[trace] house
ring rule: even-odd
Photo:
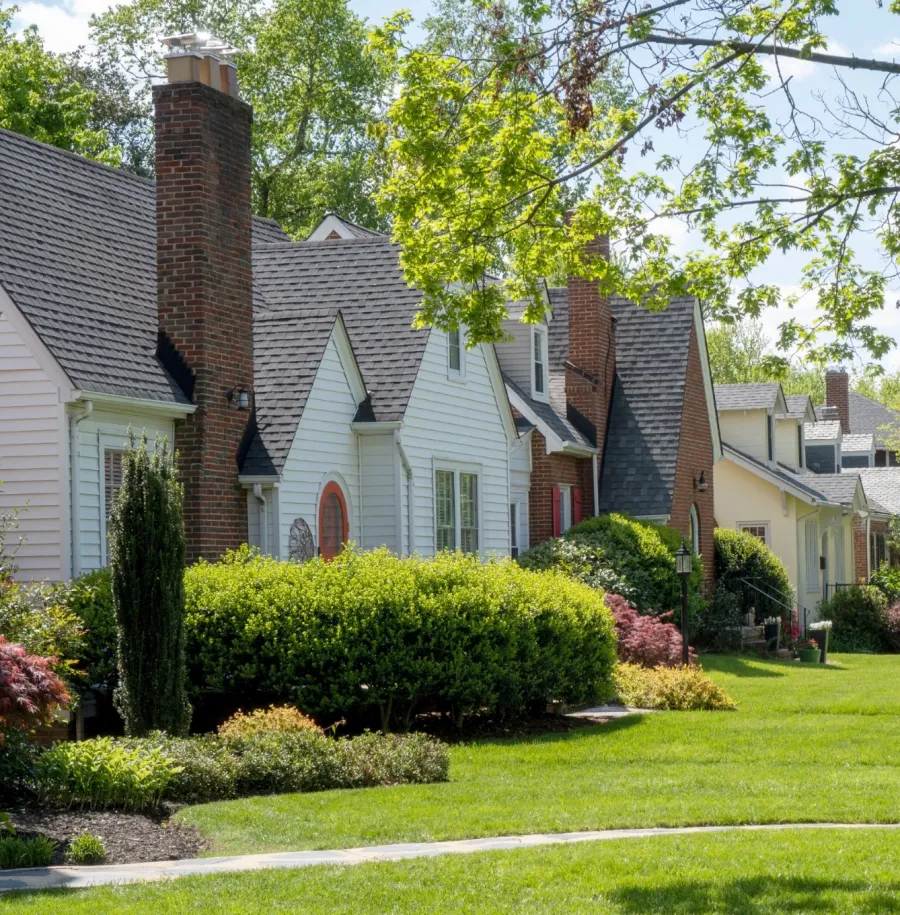
[[[530,542],[558,535],[587,514],[619,511],[674,527],[703,559],[707,580],[712,582],[714,517],[713,468],[722,455],[702,318],[698,301],[693,297],[675,298],[663,312],[653,312],[620,298],[603,299],[592,284],[571,276],[566,287],[549,289],[550,312],[543,323],[523,326],[514,310],[504,328],[512,340],[497,347],[511,403],[530,440],[531,465]],[[606,255],[609,243],[597,238],[594,254]]]
[[[840,470],[841,423],[811,422],[815,416],[810,398],[805,395],[784,396],[780,383],[765,383],[717,385],[715,389],[724,458],[716,467],[715,510],[719,526],[745,531],[762,540],[783,560],[796,592],[796,604],[804,621],[814,620],[817,603],[833,593],[834,586],[869,579],[869,548],[886,528],[888,514],[879,501],[869,494],[861,473]],[[822,473],[813,468],[830,468]]]

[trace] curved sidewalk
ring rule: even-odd
[[[735,825],[603,830],[568,833],[493,837],[426,843],[397,844],[336,850],[308,851],[205,858],[135,864],[38,868],[0,871],[0,892],[19,890],[33,891],[60,888],[82,888],[101,885],[151,881],[189,875],[202,875],[276,868],[295,868],[319,865],[349,865],[377,861],[392,861],[416,858],[596,841],[737,831],[769,831],[795,829],[900,829],[900,823],[881,824],[800,823],[786,824]]]

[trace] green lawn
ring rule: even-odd
[[[424,841],[514,833],[555,832],[627,826],[820,821],[865,822],[900,822],[900,657],[840,656],[841,669],[731,658],[704,659],[704,665],[741,705],[734,713],[659,713],[536,740],[486,742],[453,749],[450,784],[255,798],[194,807],[181,812],[180,818],[199,827],[213,841],[212,855],[342,847],[403,841]]]
[[[21,915],[32,913],[160,915],[283,913],[377,915],[424,915],[432,913],[524,913],[531,915],[587,913],[621,913],[625,915],[656,913],[759,915],[766,913],[900,913],[900,837],[895,833],[822,831],[655,838],[351,867],[260,872],[178,880],[160,884],[14,897],[0,901],[0,909]]]

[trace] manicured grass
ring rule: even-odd
[[[168,883],[12,897],[0,902],[0,908],[19,914],[64,912],[68,915],[152,913],[156,915],[279,913],[378,915],[424,915],[428,913],[528,913],[534,915],[581,913],[621,913],[627,915],[654,913],[761,915],[768,913],[900,913],[900,842],[895,832],[818,830],[655,838],[525,850],[352,867],[258,872],[199,878],[183,878]]]
[[[839,656],[840,669],[733,658],[705,658],[703,664],[740,704],[738,712],[658,713],[535,740],[482,742],[453,749],[450,784],[254,798],[187,808],[178,818],[199,827],[213,842],[210,854],[233,854],[447,839],[517,833],[556,832],[630,826],[781,822],[900,822],[900,656]]]

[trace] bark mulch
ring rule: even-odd
[[[26,838],[39,835],[50,837],[59,843],[52,862],[53,866],[65,864],[65,854],[69,839],[81,833],[89,832],[103,839],[108,854],[104,863],[117,864],[172,860],[196,857],[205,847],[204,839],[195,830],[169,821],[167,811],[149,815],[112,810],[86,810],[22,807],[11,810],[7,809],[19,836]]]

